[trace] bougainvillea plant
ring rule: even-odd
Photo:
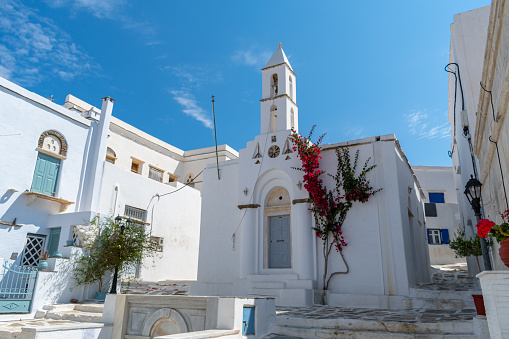
[[[315,225],[313,229],[317,237],[321,239],[323,243],[324,264],[323,289],[327,290],[332,277],[338,274],[345,274],[349,272],[349,267],[343,255],[342,251],[347,245],[342,232],[342,227],[349,210],[356,201],[364,203],[373,195],[382,189],[373,189],[367,177],[367,173],[374,169],[377,165],[368,165],[371,158],[367,159],[359,174],[356,173],[359,155],[359,150],[356,151],[353,165],[351,164],[349,151],[347,147],[335,149],[338,163],[336,174],[327,174],[335,180],[335,187],[329,191],[325,186],[320,176],[325,173],[320,167],[321,151],[320,143],[322,142],[324,135],[320,136],[315,144],[310,141],[315,127],[314,125],[308,137],[301,137],[293,128],[291,138],[293,142],[293,150],[296,151],[302,163],[302,168],[296,168],[305,172],[303,177],[304,187],[308,192],[313,203],[312,209],[315,219]],[[334,247],[341,256],[346,266],[346,272],[334,272],[328,275],[328,265],[330,253]]]

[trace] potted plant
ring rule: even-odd
[[[476,260],[479,271],[481,271],[481,269],[478,257],[482,255],[482,251],[479,236],[475,235],[476,236],[470,238],[466,238],[465,231],[459,226],[455,232],[455,238],[450,241],[449,246],[455,253],[456,257],[463,257],[474,256]],[[489,247],[492,243],[488,240],[487,244]]]
[[[48,261],[47,263],[48,256],[48,252],[49,251],[46,250],[42,251],[40,256],[40,260],[38,264],[38,270],[41,271],[46,270],[48,266]]]
[[[136,267],[146,257],[155,253],[156,248],[156,244],[151,240],[150,233],[146,231],[144,225],[134,224],[127,227],[121,223],[116,223],[112,217],[103,219],[95,218],[90,224],[99,227],[99,232],[94,240],[89,242],[83,246],[83,255],[73,257],[74,269],[74,278],[76,285],[92,284],[97,282],[99,285],[99,291],[95,298],[99,300],[104,300],[106,294],[103,290],[104,286],[104,278],[117,268],[121,272],[129,271]]]
[[[485,238],[491,237],[496,239],[500,244],[499,254],[502,261],[509,268],[509,209],[500,214],[503,222],[498,225],[488,219],[482,219],[476,224],[477,229],[477,233],[480,237]]]
[[[466,238],[465,232],[462,227],[458,227],[455,233],[455,238],[450,241],[449,246],[455,253],[457,257],[463,257],[474,256],[476,260],[479,271],[481,271],[481,269],[478,257],[482,256],[482,252],[479,235],[474,235],[476,236],[470,238]],[[472,294],[472,295],[476,309],[478,315],[485,315],[485,309],[483,297],[481,294]],[[487,241],[487,245],[491,247],[491,241]]]

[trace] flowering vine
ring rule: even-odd
[[[363,203],[368,201],[370,197],[382,189],[374,189],[365,175],[377,166],[368,164],[371,158],[367,159],[360,173],[355,175],[360,151],[356,150],[353,166],[351,165],[350,156],[348,148],[336,149],[336,154],[338,162],[336,175],[328,174],[335,180],[335,186],[332,190],[328,190],[320,177],[325,172],[319,168],[319,162],[321,158],[321,145],[324,135],[320,136],[315,144],[310,141],[315,125],[307,138],[299,135],[292,129],[291,138],[293,142],[293,150],[296,151],[302,163],[302,168],[296,168],[305,172],[303,177],[304,187],[308,192],[313,203],[312,209],[315,219],[314,233],[323,241],[323,251],[325,262],[323,280],[323,289],[327,290],[331,279],[336,274],[345,274],[349,272],[349,267],[343,256],[342,249],[348,245],[343,236],[342,227],[348,211],[356,200]],[[329,256],[333,247],[338,251],[346,265],[346,272],[332,272],[327,280]]]

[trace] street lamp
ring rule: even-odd
[[[116,216],[114,220],[116,225],[120,225],[120,236],[122,236],[124,231],[125,227],[129,227],[129,226],[132,222],[131,218],[127,219],[124,224],[122,224],[122,220],[123,218],[118,215]],[[118,265],[117,264],[115,267],[114,273],[111,290],[110,289],[110,294],[116,294],[117,292],[118,269]]]
[[[481,219],[481,189],[482,183],[471,175],[471,177],[466,184],[464,193],[466,196],[475,214],[478,223]],[[488,249],[484,238],[480,238],[480,241],[483,258],[485,270],[492,271],[491,263],[489,257]]]

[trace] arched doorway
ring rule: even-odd
[[[266,231],[266,247],[265,251],[266,257],[266,268],[292,268],[291,251],[291,221],[290,217],[291,211],[291,203],[288,191],[282,187],[276,187],[271,190],[267,196],[264,208]]]

